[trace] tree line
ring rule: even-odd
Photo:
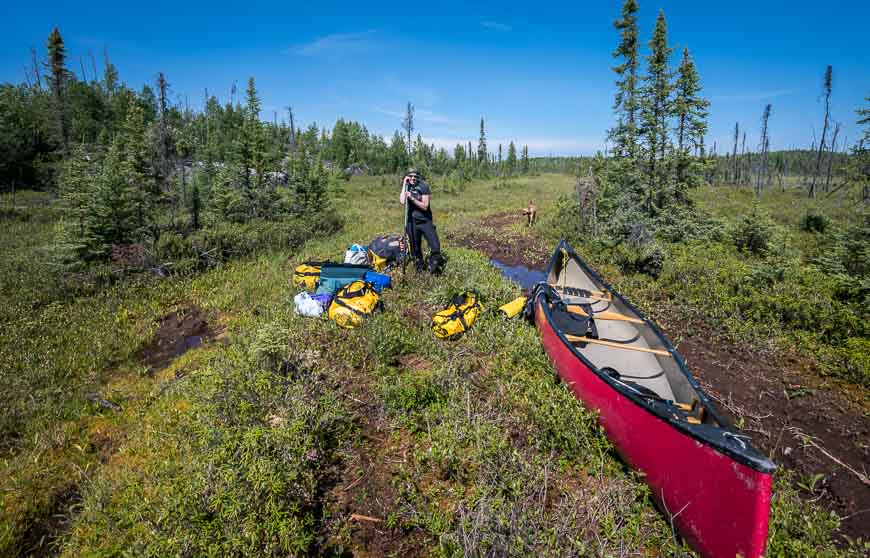
[[[81,262],[111,259],[116,248],[130,245],[157,246],[165,235],[185,236],[222,225],[315,218],[331,213],[330,193],[340,189],[339,181],[357,173],[385,174],[400,173],[411,165],[455,184],[493,175],[512,176],[533,172],[527,145],[520,148],[513,142],[491,153],[487,146],[485,120],[481,117],[478,144],[457,144],[452,151],[426,143],[415,129],[413,104],[408,103],[406,118],[389,141],[358,122],[338,119],[330,130],[312,123],[301,128],[291,106],[280,120],[275,112],[269,122],[261,118],[261,103],[254,76],[240,95],[234,83],[226,102],[205,90],[201,110],[174,101],[170,78],[160,71],[153,82],[135,90],[126,84],[105,51],[100,69],[92,56],[90,76],[82,63],[79,77],[68,68],[69,58],[61,32],[55,27],[48,37],[43,61],[34,50],[22,84],[0,84],[0,183],[7,189],[45,189],[56,192],[64,217],[57,237],[67,260]]]

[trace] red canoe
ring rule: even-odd
[[[714,558],[754,558],[763,555],[767,538],[773,462],[751,445],[750,440],[721,417],[669,341],[656,326],[593,271],[563,240],[551,258],[547,284],[539,286],[533,293],[534,318],[548,354],[561,377],[585,406],[597,412],[605,432],[627,464],[643,473],[659,506],[683,538],[703,556]]]

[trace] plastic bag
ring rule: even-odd
[[[312,298],[307,292],[303,291],[296,295],[294,299],[295,310],[297,314],[308,317],[319,317],[323,312],[323,308],[320,303]]]
[[[358,244],[353,244],[345,253],[344,263],[348,264],[367,265],[369,264],[369,258],[367,248]]]

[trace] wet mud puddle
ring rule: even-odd
[[[490,259],[491,264],[501,272],[503,276],[520,285],[524,291],[528,291],[532,289],[536,283],[546,281],[547,277],[547,273],[540,270],[530,269],[523,265],[508,265],[496,259]]]

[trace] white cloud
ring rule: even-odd
[[[290,53],[303,56],[313,56],[329,54],[333,55],[351,52],[356,52],[373,48],[376,44],[374,37],[376,30],[367,30],[367,31],[347,33],[335,33],[317,38],[308,43],[296,46],[289,49]]]
[[[443,114],[428,110],[422,109],[415,109],[414,113],[415,119],[421,122],[425,122],[435,124],[451,124],[455,122],[453,119]],[[372,111],[383,114],[399,119],[403,119],[405,116],[405,112],[387,109],[379,107],[375,107]]]
[[[489,20],[487,21],[483,21],[480,23],[483,27],[494,30],[502,32],[508,32],[512,31],[512,27],[506,24],[494,21]]]

